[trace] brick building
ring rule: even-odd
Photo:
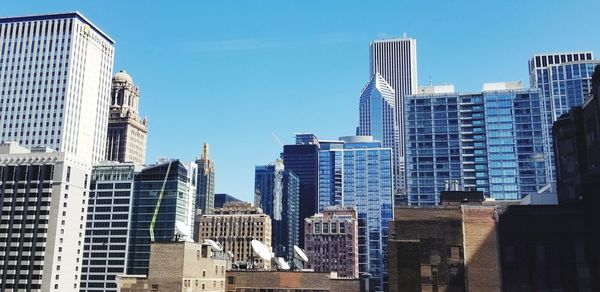
[[[395,210],[395,220],[390,223],[389,255],[390,267],[390,291],[592,291],[598,280],[593,277],[589,262],[593,251],[586,246],[583,208],[575,206],[541,205],[490,205],[485,201],[483,204],[450,204],[437,207],[402,207]]]
[[[334,273],[301,272],[297,271],[268,271],[246,270],[239,270],[235,271],[227,271],[227,279],[226,292],[237,292],[280,291],[293,292],[316,291],[320,292],[335,291],[360,291],[359,280],[354,278],[340,278]]]
[[[305,250],[309,261],[306,268],[312,269],[316,272],[337,272],[340,276],[358,278],[358,230],[356,210],[352,207],[344,206],[331,206],[325,208],[322,214],[316,214],[313,216],[305,219]]]

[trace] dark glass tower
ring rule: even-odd
[[[299,222],[298,226],[304,226],[304,219],[312,216],[317,213],[318,163],[318,158],[319,144],[316,136],[312,134],[296,134],[296,145],[284,145],[283,158],[285,167],[297,175],[300,181],[299,188]],[[299,246],[304,247],[304,228],[299,228]]]
[[[298,220],[299,214],[299,179],[294,173],[284,168],[283,160],[277,160],[275,163],[263,166],[256,166],[255,173],[255,206],[260,207],[264,213],[270,216],[272,221],[272,247],[277,257],[282,257],[292,261],[294,254],[293,246],[299,243],[298,235],[300,226]]]
[[[172,160],[161,162],[147,167],[135,175],[129,238],[129,246],[127,264],[127,274],[146,275],[148,270],[151,242],[158,242],[173,241],[176,233],[192,238],[194,221],[196,177],[197,167],[195,163],[185,164],[178,160]],[[177,230],[177,222],[181,222],[180,226],[185,226],[184,230]]]

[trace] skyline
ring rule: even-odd
[[[139,6],[132,3],[114,5],[68,2],[6,4],[1,17],[78,10],[116,41],[114,73],[125,69],[140,88],[140,114],[150,119],[146,163],[153,163],[157,158],[167,156],[189,161],[200,155],[203,141],[209,143],[216,166],[216,193],[225,193],[252,202],[255,166],[273,162],[282,150],[271,134],[276,133],[286,145],[293,143],[293,132],[311,132],[325,140],[353,134],[357,122],[360,92],[369,77],[369,42],[386,37],[400,37],[404,33],[417,40],[417,59],[420,84],[428,84],[431,75],[434,84],[454,84],[459,92],[479,91],[483,83],[519,80],[528,88],[527,62],[534,54],[589,50],[599,53],[600,39],[594,37],[593,14],[600,6],[592,1],[570,2],[566,5],[542,2],[514,3],[492,6],[480,3],[453,9],[452,3],[437,3],[434,8],[412,4],[369,5],[356,2],[344,2],[344,7],[338,7],[340,2],[319,3],[306,7],[296,3],[271,4],[271,9],[262,10],[251,3],[206,3],[208,14],[199,9],[177,7]],[[574,25],[565,27],[562,16],[574,14],[578,17],[567,17]],[[461,11],[467,16],[453,19],[447,15]],[[169,16],[168,21],[154,22],[163,15]],[[409,12],[396,16],[405,6]],[[496,15],[506,16],[502,20],[491,17]],[[487,20],[498,20],[498,23],[482,23]]]

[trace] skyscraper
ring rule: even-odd
[[[373,77],[378,73],[387,81],[394,91],[395,99],[396,121],[398,122],[399,138],[399,143],[397,147],[393,147],[394,151],[398,152],[398,166],[401,170],[393,175],[401,177],[395,180],[403,182],[400,187],[404,187],[404,156],[405,151],[404,134],[404,124],[403,96],[416,93],[418,85],[417,78],[417,60],[416,39],[404,37],[396,39],[388,39],[373,41],[370,45],[370,76]],[[395,196],[400,196],[397,189]]]
[[[406,123],[406,166],[409,200],[410,205],[431,205],[439,203],[439,193],[457,184],[467,190],[475,189],[484,192],[486,196],[500,200],[517,200],[528,194],[536,193],[549,182],[547,170],[550,166],[546,158],[551,150],[544,143],[547,129],[542,111],[542,101],[536,90],[522,89],[520,83],[493,83],[484,85],[483,92],[471,94],[461,94],[450,91],[443,92],[426,90],[422,93],[405,97]]]
[[[294,173],[284,167],[283,160],[278,160],[272,164],[263,166],[256,166],[255,171],[255,206],[261,208],[265,214],[269,215],[271,219],[272,231],[272,246],[276,256],[292,260],[294,256],[294,251],[293,246],[298,245],[299,241],[298,235],[299,231],[298,219],[299,213],[299,179]]]
[[[0,141],[15,141],[27,148],[46,146],[58,151],[76,155],[84,162],[91,164],[105,158],[107,124],[109,115],[110,77],[112,73],[114,54],[113,40],[78,12],[68,13],[4,18],[0,19],[0,39],[2,39],[2,49],[0,53],[0,82],[3,86],[0,92],[0,106],[3,110],[0,116],[0,124],[3,130]]]
[[[104,291],[109,292],[117,292],[116,276],[125,274],[126,270],[129,230],[133,191],[133,185],[136,166],[132,163],[106,162],[93,166],[90,181],[90,190],[88,200],[88,209],[83,257],[82,271],[80,292]]]
[[[81,269],[87,199],[86,192],[88,188],[89,170],[88,164],[78,160],[76,156],[44,147],[33,147],[29,150],[20,146],[15,142],[0,144],[0,199],[3,203],[0,207],[1,220],[0,227],[0,291],[79,291],[79,279]]]
[[[131,76],[124,71],[119,71],[112,79],[110,114],[108,123],[106,159],[110,161],[131,162],[138,164],[145,164],[145,156],[148,127],[147,118],[141,119],[138,111],[139,101],[139,88],[133,82]]]
[[[400,192],[404,187],[404,178],[400,175],[395,175],[403,173],[403,166],[400,165],[399,146],[400,142],[398,124],[396,118],[395,91],[377,71],[363,90],[360,97],[359,114],[359,126],[357,129],[357,135],[367,136],[371,136],[382,143],[382,147],[393,149],[394,159],[394,182],[395,194]]]
[[[197,167],[196,163],[184,163],[179,160],[173,160],[165,159],[154,165],[147,166],[134,176],[134,190],[128,243],[127,268],[127,274],[143,275],[147,274],[150,254],[150,242],[157,242],[172,241],[177,233],[190,239],[193,238],[194,223]]]
[[[214,192],[215,182],[215,166],[213,160],[210,160],[209,155],[209,144],[204,143],[201,157],[195,160],[198,167],[197,187],[196,204],[196,208],[201,210],[201,214],[208,214],[212,212],[214,208],[214,200],[215,196]]]
[[[299,195],[299,211],[298,226],[303,226],[305,217],[306,219],[316,213],[318,209],[317,197],[318,193],[318,162],[319,143],[317,137],[313,134],[296,134],[296,144],[284,146],[283,157],[284,163],[286,168],[296,174],[300,180]],[[304,240],[304,229],[299,227],[299,244],[302,248]]]
[[[545,116],[548,129],[545,133],[547,136],[544,140],[548,148],[552,149],[552,123],[557,120],[563,114],[568,112],[570,108],[577,106],[581,106],[591,91],[592,85],[592,76],[595,66],[600,64],[600,60],[593,60],[593,52],[587,51],[582,52],[573,52],[553,54],[544,54],[534,55],[529,63],[530,88],[537,88],[543,101],[542,105]],[[556,181],[556,176],[554,166],[548,169],[550,178],[552,182]],[[550,155],[546,158],[549,164],[554,165],[554,153],[550,151]]]
[[[359,271],[371,273],[376,291],[384,291],[387,279],[387,261],[386,257],[388,229],[388,221],[393,220],[393,206],[392,149],[382,147],[381,142],[375,141],[369,136],[351,136],[349,137],[341,137],[339,141],[319,141],[321,148],[319,155],[319,211],[323,211],[325,207],[334,205],[351,206],[357,210],[358,220],[358,249]]]

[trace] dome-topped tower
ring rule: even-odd
[[[142,119],[139,115],[138,109],[140,92],[138,87],[134,84],[131,76],[122,69],[112,77],[111,99],[107,141],[106,159],[112,161],[132,161],[136,163],[143,164],[145,160],[145,154],[147,130],[147,118]]]
[[[132,78],[126,71],[122,70],[113,76],[112,82],[111,103],[111,115],[117,112],[123,112],[121,113],[130,112],[137,116],[138,112],[139,96],[139,88],[133,84]]]
[[[113,83],[114,82],[128,83],[133,84],[132,78],[126,71],[122,70],[120,71],[114,75],[113,79]]]

